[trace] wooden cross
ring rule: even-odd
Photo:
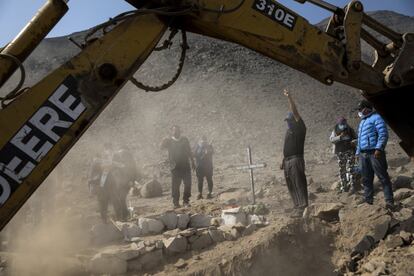
[[[248,165],[241,166],[237,167],[236,168],[240,170],[248,170],[250,171],[251,185],[251,189],[253,197],[253,204],[257,203],[256,202],[255,197],[255,188],[254,179],[253,170],[259,168],[264,168],[267,166],[266,163],[257,164],[253,164],[252,161],[251,147],[249,145],[247,148]]]

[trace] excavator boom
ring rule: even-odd
[[[125,0],[134,6],[136,10],[122,14],[93,29],[82,44],[76,43],[81,49],[80,53],[30,88],[21,89],[21,84],[9,94],[1,98],[0,125],[2,132],[0,139],[0,227],[3,228],[125,84],[129,80],[147,90],[161,90],[171,84],[158,88],[145,87],[134,79],[133,75],[154,49],[167,29],[187,31],[224,40],[242,45],[305,73],[330,86],[336,81],[363,90],[363,95],[372,101],[377,109],[402,140],[402,146],[410,156],[414,156],[414,116],[409,111],[413,100],[414,66],[412,57],[414,53],[412,34],[399,34],[380,24],[365,14],[361,2],[353,0],[343,10],[320,0],[309,1],[334,12],[325,31],[315,27],[299,15],[273,0],[211,0],[207,1],[185,0]],[[45,6],[19,35],[0,52],[0,86],[5,83],[17,68],[24,72],[22,62],[67,10],[66,0],[48,0]],[[375,62],[370,65],[361,59],[361,38],[375,49]],[[364,25],[376,31],[388,39],[390,43],[385,43],[363,28]],[[186,47],[185,36],[183,32],[183,54]]]

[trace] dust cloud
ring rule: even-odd
[[[24,206],[1,233],[2,237],[2,251],[6,250],[8,252],[1,256],[8,262],[8,275],[79,275],[81,266],[79,260],[74,257],[77,253],[90,246],[88,232],[88,224],[85,216],[73,207],[76,202],[70,194],[70,188],[65,187],[68,183],[64,181],[54,172],[47,179],[31,198],[26,202]],[[82,212],[87,214],[87,208]]]

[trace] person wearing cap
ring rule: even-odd
[[[283,152],[284,157],[281,165],[281,169],[284,170],[284,173],[288,189],[292,199],[294,207],[293,217],[298,217],[302,215],[303,211],[308,205],[308,198],[307,181],[305,173],[304,150],[304,145],[306,134],[306,127],[289,92],[285,88],[284,94],[288,99],[290,111],[285,120],[287,124],[287,131],[285,137]]]
[[[355,190],[355,172],[354,168],[355,164],[355,139],[358,139],[354,129],[349,125],[344,117],[337,118],[337,122],[330,136],[330,140],[334,145],[334,152],[337,157],[339,168],[340,183],[339,192],[349,192],[353,193]]]
[[[385,150],[388,139],[388,132],[387,125],[379,114],[375,112],[371,103],[363,99],[359,104],[358,108],[359,112],[358,114],[361,119],[359,126],[356,154],[359,158],[361,170],[362,181],[364,188],[364,199],[366,203],[373,204],[374,194],[373,179],[374,181],[374,174],[377,176],[382,185],[387,208],[392,209],[394,205],[393,193],[390,178],[387,171],[388,167]]]

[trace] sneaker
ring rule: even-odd
[[[213,198],[212,193],[208,193],[207,198],[208,199],[212,199]]]
[[[203,197],[201,193],[199,195],[198,193],[197,200],[203,199]]]

